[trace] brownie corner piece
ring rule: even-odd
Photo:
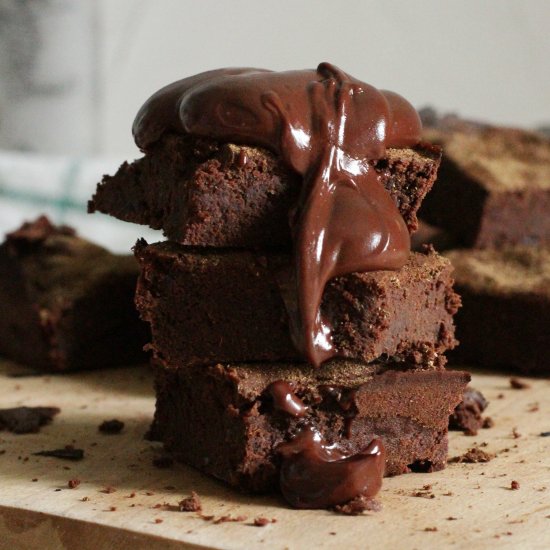
[[[451,360],[487,367],[503,367],[526,373],[543,375],[550,373],[550,366],[547,350],[550,321],[550,247],[509,246],[498,250],[494,249],[473,250],[467,249],[447,251],[446,255],[454,265],[457,291],[462,295],[463,306],[456,316],[457,334],[460,344],[450,355]]]
[[[458,242],[459,246],[481,248],[521,244],[529,245],[550,243],[550,139],[542,134],[521,129],[497,127],[465,121],[451,116],[435,127],[426,129],[426,138],[441,145],[444,153],[437,181],[421,207],[419,214],[422,219],[449,232]]]
[[[470,375],[459,371],[405,369],[396,371],[379,362],[366,366],[350,361],[336,361],[317,369],[296,363],[214,365],[205,367],[183,365],[175,370],[156,360],[155,367],[157,398],[153,434],[175,458],[231,485],[252,492],[277,491],[280,457],[277,452],[278,445],[292,438],[300,429],[303,418],[296,418],[275,407],[267,389],[276,381],[288,382],[308,411],[307,419],[329,443],[333,443],[347,453],[356,453],[367,447],[374,438],[381,438],[386,448],[387,456],[385,475],[395,475],[413,471],[435,471],[445,467],[447,456],[447,436],[449,415],[461,400]]]
[[[171,134],[167,134],[143,157],[131,163],[124,163],[114,175],[104,177],[89,204],[89,211],[106,213],[126,221],[147,225],[155,229],[162,229],[170,240],[192,246],[230,247],[289,247],[291,240],[288,218],[289,209],[294,205],[300,192],[302,181],[299,175],[285,167],[278,157],[265,149]],[[391,194],[411,232],[417,229],[416,211],[435,180],[441,156],[440,149],[425,142],[414,149],[388,149],[387,157],[376,162],[373,167],[379,174],[382,182]]]
[[[0,317],[0,354],[15,361],[39,370],[62,370],[111,366],[146,362],[147,358],[142,349],[147,340],[147,326],[139,320],[133,301],[139,268],[133,256],[118,256],[76,235],[74,230],[65,226],[56,226],[42,216],[7,235],[0,248],[0,298],[3,313]]]

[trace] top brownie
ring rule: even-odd
[[[145,225],[162,230],[169,239],[186,245],[222,247],[289,247],[291,240],[288,218],[289,211],[296,203],[303,179],[284,165],[276,155],[262,148],[236,145],[184,135],[168,134],[151,146],[145,156],[129,164],[125,162],[114,176],[105,176],[89,204],[89,212],[102,212],[126,221]],[[415,231],[418,224],[416,214],[424,198],[434,183],[441,156],[440,148],[425,144],[412,149],[388,149],[386,158],[372,162],[373,167],[381,176],[382,182],[393,198],[410,231]]]
[[[519,129],[495,127],[448,116],[430,121],[434,125],[425,125],[424,138],[442,146],[444,153],[437,184],[422,206],[419,217],[449,232],[461,246],[478,248],[522,244],[541,244],[550,242],[550,139],[538,133]]]

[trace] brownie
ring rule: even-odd
[[[550,373],[550,361],[548,353],[550,318],[550,248],[517,246],[496,250],[457,250],[446,253],[454,266],[457,290],[462,295],[463,307],[456,316],[457,334],[461,344],[452,355],[453,360],[488,367],[508,367],[521,372],[546,375]]]
[[[449,429],[463,431],[468,435],[477,435],[478,430],[482,428],[484,421],[482,414],[488,406],[488,402],[482,393],[474,388],[468,387],[465,391],[461,403],[458,404],[449,419]]]
[[[459,246],[479,248],[521,244],[539,244],[550,243],[550,139],[542,134],[518,129],[495,127],[463,121],[452,117],[425,131],[425,138],[442,146],[444,152],[437,183],[422,205],[418,215],[427,222],[443,229],[456,238]]]
[[[170,366],[185,364],[210,364],[218,362],[301,360],[301,356],[292,344],[285,307],[280,290],[280,276],[290,259],[282,254],[262,254],[251,251],[185,247],[169,241],[150,245],[141,240],[134,249],[142,267],[136,293],[136,302],[142,318],[150,323],[152,334],[150,349]],[[386,356],[438,366],[445,359],[439,355],[455,345],[453,316],[460,304],[459,298],[452,289],[451,266],[447,260],[431,250],[425,253],[412,253],[402,270],[354,273],[332,279],[326,287],[321,308],[323,316],[333,328],[333,340],[339,355],[369,362],[381,356]]]
[[[470,376],[464,372],[440,370],[392,370],[383,363],[364,364],[343,360],[325,364],[319,368],[305,368],[303,364],[262,364],[214,365],[207,367],[193,367],[182,363],[179,368],[168,368],[158,360],[155,368],[157,397],[155,417],[151,432],[152,438],[163,442],[165,447],[174,457],[232,485],[254,492],[270,491],[277,488],[280,459],[276,449],[279,444],[295,435],[304,421],[275,407],[267,389],[273,382],[281,380],[291,384],[295,393],[308,408],[307,421],[315,427],[329,443],[334,443],[346,452],[355,453],[366,447],[375,437],[381,438],[386,448],[386,476],[415,471],[435,471],[445,467],[447,456],[447,429],[449,416],[462,397]]]
[[[0,354],[17,362],[42,370],[61,370],[102,367],[130,364],[147,361],[143,348],[148,339],[147,325],[139,320],[133,301],[139,269],[134,257],[114,255],[102,248],[77,236],[73,230],[65,226],[56,227],[44,216],[7,235],[6,240],[0,247],[0,301],[2,312],[0,319]]]
[[[127,221],[162,229],[169,239],[186,245],[224,247],[289,247],[291,239],[288,220],[289,210],[296,202],[302,183],[301,177],[289,170],[273,153],[261,148],[219,143],[191,137],[169,134],[158,143],[151,146],[151,152],[130,164],[124,163],[114,176],[105,176],[89,204],[89,212],[99,211]],[[435,180],[441,154],[438,148],[426,144],[413,149],[388,149],[387,157],[376,162],[374,166],[381,176],[383,184],[389,190],[410,230],[414,231],[417,226],[416,212]]]

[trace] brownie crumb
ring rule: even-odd
[[[540,432],[540,437],[550,437],[550,431]]]
[[[84,450],[76,448],[70,445],[63,448],[45,451],[36,452],[32,455],[39,456],[52,457],[67,460],[77,461],[84,459]]]
[[[485,417],[483,421],[482,428],[485,429],[489,429],[494,427],[494,420],[490,417]]]
[[[524,381],[516,377],[513,377],[509,380],[511,388],[516,389],[528,389],[532,386],[531,385]]]
[[[82,482],[78,479],[77,478],[73,479],[70,479],[68,482],[68,486],[70,489],[74,489],[78,487],[81,483]]]
[[[446,518],[449,521],[453,521],[458,519],[459,518],[452,516],[450,516]]]
[[[514,480],[511,482],[510,489],[513,490],[518,490],[520,487],[520,485],[518,481]]]
[[[127,498],[135,498],[136,494],[136,492],[131,492],[130,494],[125,497]]]
[[[192,491],[190,496],[182,500],[178,503],[180,511],[185,512],[198,512],[202,511],[202,504],[199,495],[194,491]]]
[[[255,518],[254,517],[253,524],[255,526],[262,527],[267,525],[272,522],[268,519],[268,518],[260,516]]]
[[[117,510],[117,507],[113,506],[110,506],[108,510],[107,511],[113,512]]]
[[[438,528],[436,527],[428,527],[424,528],[424,531],[429,532],[434,532],[438,531]]]
[[[99,491],[102,493],[109,494],[116,492],[117,490],[115,487],[111,486],[107,486]]]
[[[482,393],[472,387],[467,387],[463,394],[463,399],[455,408],[449,419],[449,430],[461,430],[465,435],[474,436],[483,423],[482,414],[488,405],[488,402]]]
[[[154,466],[160,469],[165,469],[170,468],[173,464],[174,462],[172,458],[168,456],[161,456],[159,457],[155,457],[152,462]]]
[[[35,433],[39,431],[41,427],[51,422],[54,416],[60,412],[60,409],[56,407],[28,407],[22,406],[13,408],[0,409],[0,430],[6,430],[13,433],[18,434]]]
[[[351,516],[359,515],[366,511],[377,512],[381,510],[381,506],[379,502],[371,498],[366,497],[363,495],[359,495],[348,502],[341,505],[337,505],[333,507],[334,512],[345,515],[353,515]]]
[[[217,518],[213,520],[213,524],[217,524],[229,522],[241,522],[246,521],[247,517],[242,515],[237,516],[225,515]]]
[[[108,434],[112,435],[120,433],[124,427],[125,423],[117,419],[108,420],[104,421],[99,425],[98,429],[101,433]]]
[[[156,518],[154,521],[155,524],[159,524],[163,522],[163,520],[159,518]]]
[[[512,437],[515,439],[517,439],[521,437],[521,435],[518,431],[517,427],[514,427],[512,431]]]
[[[467,452],[460,456],[454,457],[448,460],[451,463],[483,463],[488,462],[494,458],[494,454],[488,453],[477,447],[472,447]]]
[[[90,500],[89,497],[85,496],[81,498],[80,501],[85,502],[89,501]]]

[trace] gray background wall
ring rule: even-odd
[[[371,84],[400,92],[417,106],[428,105],[499,123],[532,126],[550,121],[550,0],[418,0],[414,1],[378,0],[227,0],[0,0],[0,146],[62,153],[136,155],[130,133],[131,121],[142,102],[160,86],[187,75],[222,66],[255,66],[282,70],[315,66],[319,61],[330,61]],[[26,42],[32,42],[27,59],[16,60]],[[27,81],[13,73],[19,62],[19,73],[27,73]]]

